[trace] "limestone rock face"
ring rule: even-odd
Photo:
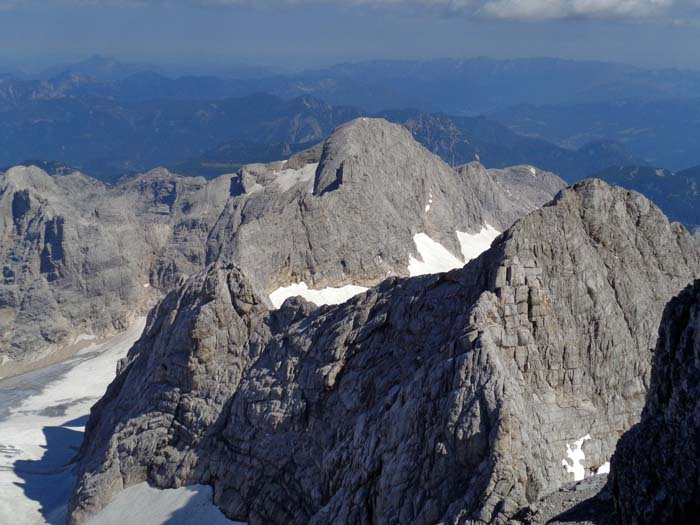
[[[611,487],[619,521],[623,524],[659,524],[696,523],[700,514],[700,369],[700,281],[696,281],[668,303],[661,322],[651,377],[651,384],[641,421],[620,439],[611,465]]]
[[[72,523],[80,523],[104,506],[123,487],[146,480],[162,488],[202,482],[214,486],[215,503],[231,518],[254,524],[403,523],[503,523],[528,503],[574,478],[562,464],[569,444],[584,436],[582,470],[587,473],[609,460],[619,436],[638,421],[644,402],[657,328],[665,303],[700,271],[700,256],[687,230],[668,222],[655,206],[638,194],[590,179],[561,192],[554,202],[515,223],[480,257],[452,272],[409,279],[391,278],[340,306],[315,308],[301,299],[288,299],[281,309],[272,312],[254,284],[235,266],[216,263],[170,294],[150,316],[147,328],[102,400],[93,408],[79,462],[79,479],[72,502]]]
[[[300,170],[289,170],[290,164],[298,168],[298,162],[245,168],[239,175],[241,194],[230,200],[209,240],[208,262],[234,260],[252,281],[264,291],[301,281],[318,288],[351,284],[372,286],[389,276],[408,276],[408,258],[418,256],[413,236],[421,232],[442,245],[457,258],[463,258],[456,231],[477,235],[487,224],[501,231],[528,212],[548,202],[565,184],[555,175],[525,168],[528,178],[518,177],[523,168],[488,170],[477,164],[457,172],[416,142],[405,128],[382,120],[362,118],[340,127],[326,141],[316,164],[308,164]]]
[[[0,176],[0,264],[3,270],[0,285],[0,358],[9,372],[19,363],[46,357],[81,334],[101,336],[126,328],[132,317],[150,307],[161,297],[160,290],[168,290],[185,276],[203,268],[207,235],[227,199],[227,180],[210,181],[174,176],[164,170],[155,170],[112,188],[79,173],[52,177],[36,167],[16,167]]]
[[[304,281],[311,288],[351,285],[371,286],[392,275],[408,275],[409,257],[419,257],[413,236],[422,232],[438,243],[458,262],[464,260],[456,231],[477,234],[488,224],[500,231],[527,212],[549,201],[564,184],[558,177],[540,172],[518,176],[522,169],[490,171],[476,165],[471,171],[458,173],[414,141],[405,128],[377,119],[360,119],[342,126],[324,143],[280,163],[248,165],[237,174],[210,180],[177,176],[160,168],[109,187],[80,174],[53,177],[36,168],[17,167],[0,176],[0,262],[3,272],[0,284],[0,360],[0,376],[17,364],[50,356],[83,334],[101,336],[125,327],[132,316],[144,311],[191,274],[216,261],[235,261],[265,298],[272,290]]]
[[[509,227],[518,219],[546,203],[564,187],[562,179],[551,173],[543,171],[531,166],[515,166],[503,169],[487,169],[477,162],[473,162],[457,168],[458,173],[469,183],[482,207],[486,222],[497,227],[501,232]]]

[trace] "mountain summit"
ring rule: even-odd
[[[242,192],[231,199],[210,237],[208,262],[234,260],[260,289],[268,291],[300,281],[314,287],[353,285],[371,286],[391,275],[410,275],[409,260],[422,258],[422,262],[436,255],[452,264],[436,265],[439,271],[459,266],[488,247],[495,235],[525,213],[545,203],[564,185],[556,176],[529,167],[530,177],[519,184],[525,193],[528,187],[542,189],[524,196],[525,208],[509,195],[511,189],[505,187],[507,174],[476,168],[472,172],[456,171],[416,142],[405,128],[380,119],[361,118],[341,126],[326,141],[317,159],[309,157],[304,168],[293,170],[283,164],[246,168],[238,175]]]

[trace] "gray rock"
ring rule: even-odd
[[[518,219],[546,203],[566,185],[557,175],[543,171],[531,166],[515,166],[504,169],[487,169],[477,162],[473,162],[456,168],[459,173],[470,182],[484,211],[486,221],[500,230],[504,230],[510,226]]]
[[[300,178],[285,173],[281,164],[248,166],[238,175],[245,192],[230,200],[209,240],[208,263],[218,260],[235,261],[256,286],[267,293],[281,286],[303,281],[311,287],[343,286],[349,284],[372,286],[393,275],[407,276],[409,256],[419,257],[412,237],[418,233],[425,233],[461,259],[462,255],[455,231],[477,234],[487,223],[501,231],[527,213],[549,201],[565,184],[555,175],[524,167],[502,170],[487,170],[475,163],[457,172],[417,143],[405,128],[379,119],[362,118],[339,127],[324,144],[317,169]],[[313,159],[316,155],[310,154],[303,158]]]
[[[457,173],[418,144],[405,129],[381,120],[359,119],[340,128],[324,143],[292,157],[288,162],[248,165],[234,176],[224,176],[208,182],[201,178],[180,177],[160,168],[109,187],[80,174],[52,177],[37,168],[17,167],[0,176],[0,261],[3,273],[0,282],[0,374],[5,375],[38,364],[37,360],[55,358],[80,334],[104,336],[124,328],[134,316],[143,314],[159,299],[193,273],[218,260],[234,260],[263,293],[304,280],[312,287],[376,284],[389,275],[406,275],[409,255],[418,256],[412,237],[422,231],[462,258],[455,231],[478,232],[486,221],[501,230],[526,212],[550,200],[563,183],[552,175],[515,180],[520,170],[491,172],[477,166],[470,172]],[[506,190],[521,195],[517,202],[505,197]]]
[[[206,238],[228,197],[228,179],[224,177],[208,183],[203,179],[179,177],[162,170],[156,170],[111,188],[79,173],[52,177],[36,167],[16,167],[0,176],[0,260],[2,275],[0,286],[0,373],[12,373],[30,362],[50,357],[81,334],[104,336],[127,327],[133,316],[144,314],[168,290],[204,265]]]
[[[588,473],[609,459],[618,437],[638,420],[644,401],[656,331],[665,303],[700,271],[700,258],[689,233],[680,225],[670,224],[655,206],[638,194],[590,179],[562,192],[553,203],[520,220],[496,240],[491,249],[459,271],[410,279],[393,278],[340,306],[315,308],[301,299],[289,299],[279,311],[268,311],[264,294],[236,267],[217,263],[169,295],[150,316],[147,329],[120,368],[121,372],[92,412],[79,462],[79,480],[71,505],[73,523],[80,523],[103,507],[123,487],[146,480],[162,488],[202,482],[214,486],[215,502],[229,517],[256,525],[266,523],[504,523],[526,506],[573,479],[562,465],[568,444],[587,434],[584,468]],[[345,182],[361,173],[353,168]]]
[[[619,522],[623,524],[664,524],[697,523],[700,515],[700,345],[699,339],[700,299],[700,281],[696,281],[668,303],[661,322],[651,378],[651,385],[640,423],[636,425],[620,439],[611,466],[611,487]]]

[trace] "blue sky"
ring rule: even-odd
[[[651,66],[674,66],[700,68],[700,0],[249,0],[0,0],[0,63],[19,63],[38,65],[81,58],[98,53],[133,61],[157,63],[265,64],[274,67],[295,68],[339,62],[379,58],[420,58],[488,56],[500,58],[543,56],[618,61]]]

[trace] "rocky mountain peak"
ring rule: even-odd
[[[360,185],[365,183],[364,179],[371,177],[388,176],[386,180],[375,182],[389,184],[399,182],[388,178],[393,175],[399,178],[409,162],[416,162],[420,157],[433,156],[415,141],[408,131],[402,126],[390,123],[384,119],[358,118],[337,128],[326,141],[315,178],[313,194],[320,195],[338,188],[342,183]]]
[[[13,191],[29,189],[40,192],[50,193],[56,189],[53,179],[45,172],[39,168],[34,166],[15,166],[6,171],[2,176],[1,183],[4,191],[12,190]]]
[[[355,523],[362,520],[457,524],[475,520],[503,524],[527,503],[573,479],[580,479],[608,462],[620,434],[637,422],[644,402],[656,329],[666,301],[700,272],[700,255],[687,230],[668,222],[655,206],[636,194],[591,179],[562,192],[552,204],[527,215],[502,234],[486,252],[457,271],[408,279],[392,278],[341,305],[316,308],[294,298],[274,312],[256,300],[234,305],[237,287],[220,283],[246,282],[242,294],[261,289],[239,269],[218,266],[194,276],[158,308],[129,362],[92,414],[88,437],[81,454],[80,479],[73,502],[73,522],[78,524],[105,505],[121,487],[146,481],[164,488],[196,483],[213,484],[215,503],[232,519],[252,523]]]
[[[231,199],[209,238],[208,262],[223,259],[236,261],[253,282],[270,292],[296,285],[317,289],[374,285],[391,275],[408,275],[456,268],[487,248],[494,236],[518,218],[549,200],[564,185],[560,179],[550,174],[546,184],[533,177],[525,181],[483,170],[478,177],[467,176],[454,170],[416,142],[406,129],[381,119],[360,118],[340,127],[322,145],[294,158],[288,163],[246,166],[234,180]],[[538,188],[531,191],[518,186]],[[521,194],[517,199],[508,194]]]
[[[204,266],[219,261],[234,261],[256,287],[276,305],[308,288],[316,303],[338,302],[393,275],[405,276],[456,269],[486,249],[497,234],[518,218],[549,200],[563,184],[560,179],[519,179],[503,169],[498,175],[484,169],[478,177],[464,177],[414,141],[408,130],[380,119],[358,119],[338,129],[328,140],[285,161],[245,166],[239,173],[207,181],[202,178],[179,176],[161,168],[106,186],[78,173],[66,176],[50,176],[34,168],[14,168],[0,179],[0,184],[34,188],[28,193],[5,193],[0,204],[0,222],[6,235],[0,253],[4,256],[7,278],[0,286],[3,352],[20,361],[32,355],[49,355],[83,334],[101,336],[123,328],[130,318]]]

